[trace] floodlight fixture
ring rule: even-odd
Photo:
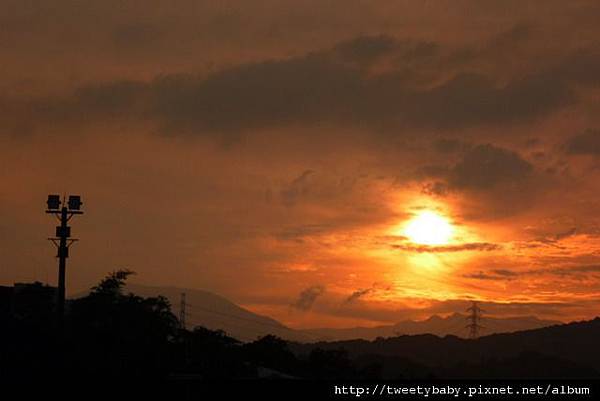
[[[68,209],[71,210],[80,210],[82,205],[81,198],[79,195],[70,195],[68,201]]]
[[[60,207],[61,202],[60,197],[61,196],[57,195],[51,194],[52,195],[48,195],[47,204],[48,210],[58,210]]]

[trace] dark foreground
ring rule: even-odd
[[[57,325],[55,315],[47,302],[36,302],[36,292],[44,293],[44,286],[30,286],[29,302],[3,313],[0,335],[0,376],[5,394],[13,390],[21,394],[36,392],[41,395],[77,393],[83,398],[119,399],[124,396],[169,399],[200,399],[211,394],[221,397],[297,398],[312,399],[379,398],[422,399],[436,398],[501,399],[593,399],[599,395],[600,352],[597,343],[600,333],[600,319],[522,332],[489,336],[476,340],[466,340],[450,336],[443,338],[428,335],[381,338],[371,342],[362,340],[308,344],[289,343],[274,336],[266,336],[249,343],[242,343],[221,332],[198,327],[193,330],[182,330],[165,297],[147,298],[123,293],[122,289],[129,272],[120,271],[110,275],[93,288],[88,296],[70,301],[62,330]]]

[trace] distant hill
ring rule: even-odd
[[[323,341],[347,340],[360,338],[368,340],[372,340],[378,337],[395,337],[401,335],[409,335],[429,333],[440,336],[453,335],[464,338],[467,334],[465,327],[467,323],[466,315],[456,313],[444,318],[436,315],[425,320],[419,321],[406,320],[392,325],[385,325],[373,327],[361,327],[337,329],[329,328],[302,330],[304,332]],[[480,335],[488,335],[497,333],[512,332],[545,327],[563,323],[558,321],[546,320],[541,320],[533,316],[520,317],[500,318],[488,317],[482,320],[483,328]]]
[[[585,378],[600,379],[600,348],[597,344],[600,333],[600,317],[593,320],[513,332],[488,335],[472,340],[450,335],[443,336],[424,334],[380,336],[373,340],[357,339],[338,341],[312,341],[308,338],[314,334],[291,329],[268,317],[256,314],[238,306],[224,298],[206,291],[183,289],[172,287],[151,287],[136,285],[127,285],[126,290],[145,297],[163,295],[171,301],[174,313],[178,313],[181,292],[186,292],[188,305],[188,327],[197,326],[223,330],[233,337],[249,343],[231,346],[231,339],[209,330],[200,330],[193,333],[200,341],[195,346],[203,346],[197,355],[204,363],[207,354],[213,356],[211,368],[204,374],[209,374],[223,365],[228,369],[219,371],[216,375],[230,375],[229,369],[245,371],[248,361],[263,369],[260,374],[271,375],[276,372],[295,377],[339,379],[358,378],[407,379],[440,378],[448,379],[461,378],[466,379],[489,378],[552,379]],[[409,321],[383,327],[387,330],[439,330],[465,325],[464,316],[456,314],[445,318],[435,316],[420,322]],[[517,329],[531,323],[547,324],[534,318],[494,319],[505,328]],[[272,334],[292,341],[286,343],[274,337],[265,337],[259,341],[249,342],[267,334]],[[20,350],[15,355],[15,361],[23,359]],[[41,355],[46,347],[41,347],[35,352]],[[381,328],[370,329],[385,334]],[[26,340],[22,345],[30,347]]]
[[[440,377],[453,378],[501,377],[506,378],[530,378],[535,377],[552,378],[587,377],[600,378],[600,348],[597,344],[600,333],[600,317],[590,321],[578,322],[512,333],[495,334],[474,340],[469,340],[452,336],[440,337],[428,334],[420,335],[406,335],[372,341],[356,340],[321,342],[310,344],[295,343],[290,346],[298,356],[307,355],[315,349],[330,350],[344,349],[354,361],[368,360],[391,371],[408,365],[405,361],[410,361],[411,372],[429,372]],[[407,378],[407,373],[403,370],[402,376]]]
[[[447,317],[433,316],[425,320],[419,321],[406,320],[395,324],[372,327],[306,329],[292,329],[270,317],[254,313],[236,304],[221,296],[205,290],[171,287],[146,286],[135,284],[127,284],[126,289],[141,296],[153,296],[162,295],[168,298],[175,314],[179,314],[181,293],[185,292],[188,306],[187,313],[187,327],[202,326],[214,330],[223,330],[229,335],[242,341],[252,341],[269,333],[291,341],[307,342],[361,339],[372,340],[378,337],[396,337],[400,335],[433,334],[438,336],[453,335],[460,337],[466,336],[466,316],[456,313]],[[499,318],[486,318],[481,322],[485,327],[482,331],[482,335],[518,331],[549,326],[561,323],[556,321],[543,320],[531,316],[527,317]]]
[[[304,333],[289,328],[272,318],[254,313],[237,305],[223,297],[207,291],[192,289],[185,289],[174,287],[157,287],[127,284],[126,290],[145,297],[162,295],[168,298],[172,306],[172,312],[179,316],[181,292],[186,292],[186,303],[188,304],[186,322],[188,327],[201,326],[214,330],[222,330],[232,337],[242,341],[252,341],[269,333],[292,341],[310,341],[316,339],[308,333]]]

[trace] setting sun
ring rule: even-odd
[[[404,230],[404,234],[414,243],[426,245],[442,245],[448,243],[454,231],[452,226],[448,219],[432,211],[424,211],[416,215],[413,219],[409,221]]]

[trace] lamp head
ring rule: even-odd
[[[47,204],[48,210],[58,210],[60,207],[61,202],[60,197],[59,195],[51,194],[53,195],[48,195]]]

